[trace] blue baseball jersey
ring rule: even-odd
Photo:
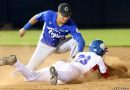
[[[41,42],[51,46],[56,47],[60,42],[60,41],[65,39],[66,35],[71,34],[72,38],[74,38],[78,43],[78,50],[79,52],[83,51],[84,45],[85,47],[85,42],[81,34],[78,30],[76,25],[71,18],[62,26],[58,26],[56,22],[57,14],[58,13],[50,10],[48,10],[43,12],[42,12],[36,15],[36,20],[44,22],[43,31],[41,38]]]

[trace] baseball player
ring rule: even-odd
[[[30,70],[35,70],[48,56],[54,52],[59,53],[63,53],[69,50],[70,50],[70,54],[69,58],[73,58],[78,52],[82,52],[84,48],[85,44],[85,42],[80,32],[79,32],[77,27],[73,20],[69,17],[72,15],[72,10],[69,4],[67,3],[61,3],[58,7],[58,12],[55,12],[51,10],[48,10],[35,15],[29,21],[23,28],[19,30],[19,33],[20,37],[23,37],[28,29],[33,25],[39,21],[44,22],[42,33],[41,33],[39,41],[37,45],[37,47],[32,56],[27,66]],[[67,38],[66,36],[68,35],[69,33],[72,37]]]
[[[64,61],[58,61],[54,64],[52,66],[48,67],[35,71],[31,71],[25,66],[21,63],[18,61],[14,55],[4,58],[2,58],[0,66],[1,65],[13,65],[17,70],[23,74],[27,81],[50,81],[52,85],[53,83],[54,85],[59,84],[66,84],[66,83],[79,78],[80,77],[87,74],[88,72],[92,72],[98,69],[101,74],[104,78],[107,78],[109,75],[109,71],[107,67],[104,62],[103,58],[102,58],[106,51],[107,51],[105,46],[102,40],[94,40],[89,46],[89,52],[81,52],[77,54],[75,58],[74,58],[72,62],[68,63]]]

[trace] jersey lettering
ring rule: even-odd
[[[62,35],[58,34],[61,33],[53,28],[49,27],[47,27],[49,30],[49,32],[48,32],[51,36],[51,38],[62,38],[66,35]]]

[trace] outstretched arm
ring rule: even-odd
[[[109,70],[106,64],[102,61],[101,63],[100,61],[99,68],[100,69],[98,69],[101,74],[103,78],[107,79],[110,73],[109,74]]]
[[[109,70],[107,68],[105,73],[101,73],[102,77],[106,79],[108,78],[109,74]]]
[[[36,18],[36,16],[33,16],[29,21],[26,25],[25,23],[25,26],[19,30],[19,36],[22,37],[25,35],[27,29],[28,29],[38,21]]]
[[[82,52],[84,49],[85,45],[85,41],[80,32],[79,32],[77,27],[75,26],[74,25],[71,31],[71,34],[73,38],[77,41],[78,45],[78,52]]]

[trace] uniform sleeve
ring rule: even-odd
[[[102,77],[107,78],[109,75],[109,71],[106,65],[103,60],[102,58],[98,63],[99,69],[100,74],[101,72]]]
[[[36,20],[40,21],[44,21],[45,20],[45,16],[48,12],[49,11],[46,11],[42,12],[38,14],[35,15],[36,19]]]
[[[74,39],[78,42],[78,51],[81,52],[83,51],[85,45],[85,41],[82,36],[80,32],[78,30],[77,26],[73,25],[75,26],[72,26],[70,34],[71,34]]]

